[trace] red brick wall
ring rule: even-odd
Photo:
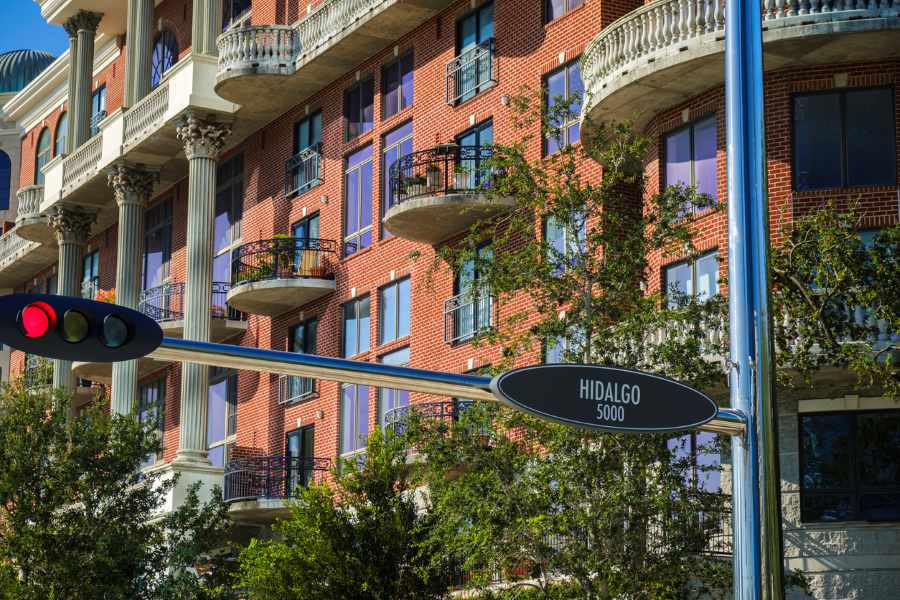
[[[161,25],[170,29],[175,33],[179,49],[179,59],[190,53],[192,30],[192,0],[165,0],[155,8],[155,18],[153,39],[154,41]]]

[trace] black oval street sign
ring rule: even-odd
[[[713,419],[717,413],[718,408],[714,401],[704,394],[679,382],[649,373],[619,368],[594,365],[548,364],[517,369],[495,377],[490,384],[492,392],[501,401],[513,407],[551,421],[593,429],[633,432],[664,432],[695,428]]]

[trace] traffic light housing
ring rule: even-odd
[[[155,350],[162,342],[162,330],[154,320],[137,311],[113,304],[74,297],[39,294],[15,294],[0,297],[0,341],[26,353],[65,360],[99,362],[115,362],[139,358]]]

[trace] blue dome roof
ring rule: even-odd
[[[56,59],[50,54],[45,52],[30,50],[15,50],[0,54],[0,93],[19,92]]]

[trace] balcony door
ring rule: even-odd
[[[316,355],[316,344],[318,319],[310,319],[291,328],[289,332],[288,352]],[[289,385],[288,396],[292,401],[305,398],[313,394],[315,390],[315,380],[309,377],[291,376],[288,381]]]
[[[456,276],[454,284],[454,291],[456,300],[453,317],[453,340],[458,341],[463,341],[472,337],[480,331],[490,326],[492,315],[492,305],[490,291],[486,283],[482,281],[482,277],[480,265],[485,261],[491,260],[492,254],[492,249],[490,245],[484,245],[477,249],[477,258],[472,258],[465,261]]]
[[[489,182],[483,160],[490,156],[490,148],[493,143],[493,133],[492,120],[488,120],[466,131],[457,138],[457,143],[460,147],[459,169],[454,174],[454,188],[458,190],[475,190],[483,183]]]
[[[314,426],[310,425],[287,433],[286,437],[285,484],[286,482],[285,495],[290,497],[298,486],[307,486],[312,479],[313,471],[314,445]]]
[[[494,8],[493,3],[487,3],[464,17],[457,22],[457,54],[459,65],[459,71],[456,78],[456,96],[459,102],[463,102],[475,96],[491,82],[492,53],[488,47],[494,37]]]
[[[302,277],[314,277],[320,275],[321,257],[317,243],[320,236],[320,219],[317,213],[301,220],[292,226],[292,236],[295,240],[294,271]]]

